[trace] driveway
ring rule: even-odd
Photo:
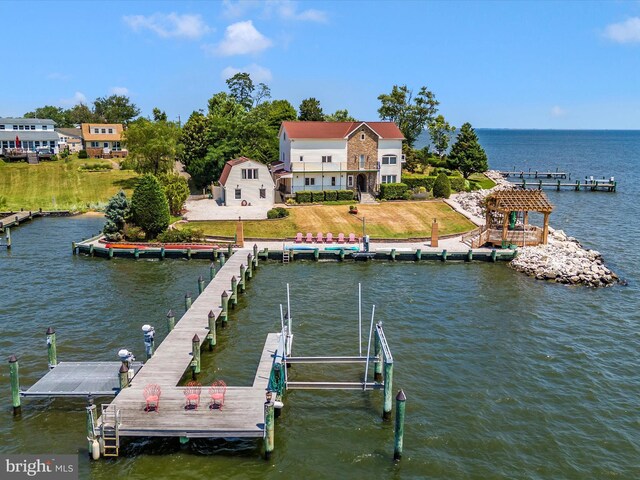
[[[187,200],[186,207],[187,212],[183,215],[188,221],[219,220],[236,220],[240,217],[244,220],[253,220],[266,219],[269,206],[219,206],[215,200],[204,199],[202,200]]]

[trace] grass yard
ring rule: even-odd
[[[244,233],[246,237],[268,238],[281,239],[294,237],[299,232],[305,234],[310,231],[314,236],[319,232],[325,233],[330,232],[336,236],[341,232],[347,234],[352,232],[360,236],[362,232],[362,218],[365,217],[366,231],[372,238],[387,238],[400,239],[414,237],[431,237],[431,224],[434,218],[438,219],[440,235],[461,233],[474,229],[475,225],[441,201],[427,202],[386,202],[376,205],[358,205],[358,215],[348,214],[348,206],[324,205],[294,206],[290,209],[291,215],[285,219],[244,221]],[[232,237],[235,233],[236,221],[205,221],[201,222],[190,222],[188,226],[204,229],[205,234]]]
[[[494,187],[497,184],[482,173],[475,173],[469,176],[469,180],[476,182],[482,189],[489,189]]]
[[[99,208],[105,204],[108,199],[122,189],[130,196],[136,175],[133,171],[108,170],[96,172],[79,171],[79,167],[84,164],[105,164],[109,161],[96,159],[74,159],[66,161],[60,160],[49,162],[43,162],[37,165],[30,165],[25,162],[0,162],[0,210],[33,209],[54,210],[52,209],[79,211]]]

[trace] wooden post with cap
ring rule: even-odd
[[[401,458],[403,450],[403,446],[404,424],[405,418],[406,396],[403,390],[400,390],[396,397],[396,406],[395,429],[394,456],[394,461],[399,461]]]
[[[207,335],[209,346],[209,351],[212,351],[217,342],[216,329],[216,318],[214,312],[211,310],[208,315],[208,320],[209,334]]]
[[[57,364],[56,334],[54,329],[51,327],[49,327],[46,332],[46,337],[48,353],[48,365],[49,369],[53,369]]]
[[[20,414],[21,412],[20,384],[19,383],[19,363],[16,355],[11,355],[8,360],[10,369],[10,380],[12,397],[13,415],[15,416]]]
[[[174,329],[175,323],[175,317],[173,312],[171,308],[167,314],[167,321],[168,331],[170,332]]]
[[[200,340],[197,334],[194,334],[194,336],[192,339],[192,367],[193,379],[196,380],[196,374],[200,373],[201,369],[200,341]]]
[[[221,294],[221,303],[222,311],[220,315],[221,319],[221,323],[222,327],[226,327],[226,326],[228,319],[228,310],[229,296],[226,290]]]

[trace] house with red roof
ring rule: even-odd
[[[220,176],[219,183],[223,190],[222,200],[225,206],[263,206],[271,208],[274,204],[275,185],[271,173],[266,165],[260,162],[244,157],[240,157],[235,159],[227,161]]]
[[[282,171],[277,173],[278,188],[283,194],[291,195],[298,191],[311,190],[347,190],[376,194],[381,183],[396,183],[401,181],[401,172],[403,160],[402,149],[403,134],[394,122],[334,122],[288,121],[282,123],[279,133],[279,148]]]

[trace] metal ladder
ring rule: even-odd
[[[287,263],[289,263],[290,259],[290,255],[289,250],[287,250],[285,245],[284,242],[282,247],[283,249],[282,262],[286,264]]]
[[[103,404],[101,411],[101,430],[103,442],[103,456],[108,457],[118,457],[119,453],[119,423],[120,425],[119,411],[115,407],[109,408],[110,405]]]

